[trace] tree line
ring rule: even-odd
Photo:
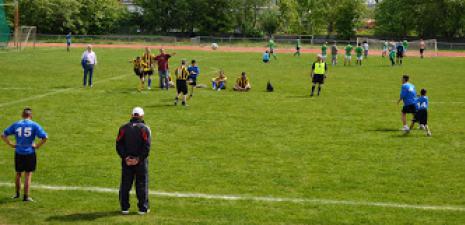
[[[358,28],[363,27],[365,18],[373,18],[377,21],[373,34],[394,37],[399,37],[415,35],[429,37],[465,37],[465,0],[386,0],[380,1],[376,8],[367,8],[364,0],[199,0],[133,0],[139,10],[131,12],[117,0],[19,0],[21,24],[37,26],[40,33],[66,33],[70,31],[76,34],[102,34],[121,33],[132,34],[136,33],[151,34],[178,32],[190,35],[216,35],[233,34],[247,36],[262,36],[276,33],[291,34],[304,34],[335,35],[345,39],[354,37]],[[13,11],[10,6],[7,11],[12,19]],[[14,0],[5,0],[6,4]]]

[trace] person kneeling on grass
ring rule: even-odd
[[[235,91],[246,92],[250,90],[251,88],[251,86],[245,72],[242,72],[241,75],[241,77],[237,78],[236,83],[233,89]]]
[[[429,101],[427,96],[426,95],[427,92],[426,89],[422,89],[421,92],[421,96],[418,98],[417,103],[417,111],[415,115],[414,119],[411,124],[410,129],[411,130],[413,129],[415,122],[418,122],[420,126],[420,129],[425,130],[427,136],[431,136],[431,132],[427,124],[428,116],[428,107]]]
[[[186,99],[188,92],[187,81],[189,74],[189,73],[186,66],[186,60],[182,60],[181,62],[181,66],[180,66],[175,70],[176,82],[177,96],[176,94],[174,105],[178,104],[179,97],[182,95],[182,105],[187,107],[186,103]]]
[[[212,78],[212,86],[213,90],[221,91],[222,89],[226,89],[226,85],[227,77],[225,75],[223,70],[220,70],[219,75],[218,77],[214,78]]]

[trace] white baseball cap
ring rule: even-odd
[[[132,114],[133,116],[137,114],[139,116],[143,116],[144,114],[144,110],[140,107],[135,107],[132,112]]]

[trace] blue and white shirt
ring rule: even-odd
[[[15,153],[22,155],[27,155],[35,153],[35,149],[32,146],[36,137],[41,138],[39,139],[47,138],[47,134],[41,126],[37,123],[31,120],[27,119],[23,119],[11,125],[11,126],[4,130],[3,135],[5,136],[9,136],[14,134],[16,139],[16,146]]]
[[[420,96],[418,99],[417,105],[418,110],[427,110],[428,108],[429,101],[427,96]]]
[[[187,70],[188,70],[189,74],[189,76],[196,78],[198,78],[196,77],[200,74],[200,70],[198,66],[194,66],[190,65]]]

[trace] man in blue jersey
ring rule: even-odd
[[[398,65],[402,65],[403,61],[403,59],[405,51],[404,47],[402,43],[403,42],[398,42],[396,46],[397,53],[396,62]]]
[[[72,35],[70,31],[66,36],[67,51],[69,52],[70,51],[71,41],[72,36],[70,35]]]
[[[415,114],[415,118],[412,122],[410,128],[411,129],[413,129],[415,122],[418,122],[420,126],[420,129],[425,130],[427,136],[431,136],[431,132],[427,124],[428,118],[428,109],[429,101],[427,96],[426,95],[427,92],[426,89],[421,89],[421,96],[418,98],[417,103],[417,113]]]
[[[191,87],[191,91],[189,97],[189,98],[193,97],[193,91],[194,89],[197,85],[197,79],[200,74],[200,70],[196,63],[196,60],[192,60],[191,63],[191,64],[187,69],[189,73],[188,80],[188,82]]]
[[[407,120],[406,115],[409,113],[414,115],[417,111],[417,106],[416,108],[417,100],[415,88],[414,84],[409,83],[409,76],[407,75],[403,75],[402,80],[402,84],[401,88],[400,97],[398,101],[398,105],[402,100],[404,104],[404,105],[402,109],[402,120],[403,126],[402,130],[406,132],[407,134],[410,130],[407,124]]]
[[[15,162],[16,178],[15,182],[16,192],[15,199],[20,197],[21,181],[22,172],[25,172],[24,196],[23,201],[34,201],[29,196],[29,191],[31,182],[32,172],[34,172],[36,168],[36,157],[35,150],[39,149],[47,140],[47,134],[40,125],[31,120],[32,118],[32,110],[29,108],[25,108],[22,113],[22,117],[23,119],[13,124],[5,130],[1,136],[4,142],[11,147],[15,149]],[[16,143],[12,143],[7,137],[11,135],[15,135]],[[33,142],[37,136],[41,140],[37,143]]]

